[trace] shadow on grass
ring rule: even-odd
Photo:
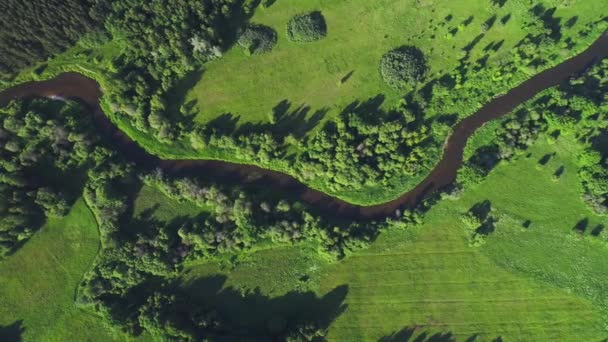
[[[26,329],[23,326],[23,320],[18,320],[10,324],[5,326],[0,324],[0,341],[13,342],[17,342],[22,341],[22,335]]]
[[[228,323],[226,334],[241,336],[281,336],[285,331],[290,330],[299,325],[313,325],[323,330],[327,329],[337,317],[343,313],[347,306],[343,303],[349,288],[345,285],[337,287],[320,298],[314,292],[289,292],[281,296],[271,298],[261,293],[259,289],[243,292],[230,287],[224,287],[227,277],[220,275],[197,279],[186,283],[177,284],[191,300],[193,305],[203,305],[214,311]]]
[[[451,332],[439,332],[432,334],[426,331],[418,332],[419,328],[417,327],[406,327],[402,329],[380,338],[378,342],[454,342],[457,340],[455,335]],[[462,341],[469,342],[481,341],[479,334],[473,334]],[[500,336],[488,341],[497,342],[502,341],[502,337]]]

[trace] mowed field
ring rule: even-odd
[[[488,178],[477,186],[466,190],[459,200],[443,200],[428,213],[423,226],[410,231],[393,230],[383,233],[371,247],[334,265],[306,254],[306,249],[282,248],[260,252],[249,257],[232,270],[211,264],[194,266],[185,273],[186,284],[192,283],[197,277],[227,276],[222,286],[239,291],[258,291],[269,296],[282,296],[295,286],[301,290],[314,289],[319,298],[342,286],[347,286],[346,309],[331,326],[328,338],[335,341],[377,340],[384,337],[402,341],[404,336],[451,336],[460,341],[475,337],[477,341],[492,340],[499,337],[506,341],[581,341],[600,340],[608,336],[605,326],[605,281],[608,271],[606,243],[588,233],[599,224],[606,224],[606,218],[597,216],[588,210],[580,198],[575,159],[581,150],[571,137],[566,136],[549,145],[542,136],[530,151],[531,155],[497,167]],[[475,204],[488,199],[492,205],[492,215],[498,219],[495,230],[481,247],[469,247],[464,225],[458,218]],[[590,228],[583,234],[572,230],[585,217]],[[247,315],[251,309],[245,306],[228,309],[232,315]],[[545,154],[556,152],[555,156],[543,167],[538,162]],[[564,173],[557,181],[551,176],[559,166],[564,166]],[[522,224],[529,219],[532,223],[525,229]]]
[[[378,70],[378,63],[383,53],[403,45],[414,45],[424,52],[429,66],[426,81],[453,71],[464,57],[473,65],[488,55],[484,68],[491,68],[512,59],[513,47],[528,34],[536,32],[526,24],[535,21],[531,12],[533,5],[543,5],[545,9],[556,8],[553,17],[560,20],[563,36],[572,38],[577,45],[576,49],[561,49],[560,58],[574,55],[576,50],[588,45],[595,37],[580,38],[577,33],[581,28],[605,15],[606,6],[596,1],[539,1],[532,4],[522,1],[506,1],[502,7],[485,0],[461,1],[407,0],[334,0],[303,0],[299,1],[278,1],[268,8],[258,8],[250,22],[271,26],[278,34],[278,43],[270,53],[247,57],[239,46],[234,47],[221,58],[206,65],[199,79],[196,75],[184,83],[195,84],[187,94],[185,102],[196,101],[198,108],[197,122],[205,122],[227,113],[240,123],[266,121],[273,108],[284,100],[291,104],[287,114],[306,113],[310,117],[317,113],[330,118],[355,101],[364,101],[379,95],[384,98],[384,108],[391,108],[408,90],[394,90],[384,84]],[[286,24],[293,15],[314,10],[322,11],[328,26],[327,37],[317,42],[302,44],[289,41],[286,37]],[[523,67],[512,77],[521,80],[537,72]],[[479,104],[470,103],[461,109],[472,110]],[[495,51],[486,49],[492,43],[501,45]],[[496,88],[495,93],[507,90]],[[467,97],[471,95],[464,93],[459,98]],[[348,80],[340,83],[348,75]]]
[[[25,341],[99,341],[126,340],[126,336],[113,331],[97,317],[77,308],[74,301],[77,285],[91,265],[99,247],[99,238],[96,224],[93,215],[82,200],[78,200],[67,217],[60,219],[51,219],[36,235],[14,254],[0,262],[0,326],[6,327],[0,330],[0,341],[14,341],[21,333],[21,338]]]

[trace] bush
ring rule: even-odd
[[[287,35],[289,40],[296,42],[310,42],[319,40],[326,36],[327,30],[324,16],[318,11],[296,15],[288,22],[287,29]]]
[[[425,59],[423,54],[418,48],[410,46],[404,46],[388,52],[382,58],[380,62],[380,72],[385,82],[390,86],[397,89],[416,82],[423,78],[427,68]]]
[[[237,43],[244,48],[245,52],[249,55],[265,53],[271,51],[276,44],[277,40],[277,34],[272,28],[261,25],[249,25],[240,35]]]

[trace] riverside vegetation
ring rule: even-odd
[[[353,203],[364,205],[380,203],[394,198],[417,184],[440,158],[441,145],[455,121],[470,114],[483,103],[532,75],[574,54],[602,32],[607,24],[597,7],[582,3],[572,7],[559,7],[551,1],[528,7],[518,2],[493,3],[469,10],[487,15],[483,20],[449,7],[439,9],[412,4],[418,10],[405,13],[387,1],[377,5],[389,19],[399,14],[407,18],[414,14],[422,18],[417,30],[402,30],[406,37],[397,39],[399,30],[387,19],[389,33],[365,41],[381,41],[379,48],[369,49],[358,39],[347,39],[353,47],[371,51],[340,68],[332,68],[326,73],[319,68],[326,53],[340,53],[348,61],[354,57],[340,44],[332,44],[333,39],[345,38],[345,32],[355,20],[335,21],[335,13],[348,12],[344,6],[365,7],[357,2],[342,1],[317,12],[309,10],[316,5],[311,0],[297,5],[278,2],[260,9],[256,1],[210,1],[204,12],[200,2],[183,3],[193,11],[181,11],[165,3],[113,2],[111,6],[99,0],[91,10],[105,20],[106,32],[85,36],[82,43],[49,63],[34,68],[34,77],[50,76],[61,70],[81,71],[98,80],[104,89],[104,110],[118,126],[150,152],[166,158],[181,159],[207,158],[254,164],[291,174],[309,186]],[[393,89],[385,84],[379,71],[382,56],[401,46],[410,46],[423,53],[416,53],[416,69],[428,69],[425,77],[403,89]],[[242,29],[247,21],[267,27],[277,33],[277,45],[271,51],[257,56],[249,56],[231,48],[242,31],[245,41],[252,30]],[[290,19],[308,13],[324,20],[327,38],[308,44],[298,44],[284,41]],[[382,134],[382,148],[361,152],[367,144],[379,140],[374,132],[349,129],[350,143],[338,142],[336,138],[345,135],[334,131],[362,113],[388,126],[397,125],[394,131]],[[288,62],[264,64],[286,54],[292,57],[303,56],[318,64]],[[328,102],[318,92],[297,84],[315,84],[336,99]],[[247,72],[232,73],[228,70],[274,67],[275,72]],[[424,48],[428,41],[441,41],[442,50]],[[297,80],[290,76],[294,73],[308,75],[319,81]],[[265,46],[272,45],[272,34],[265,30],[267,37],[256,42]],[[312,95],[300,106],[298,102],[304,89]],[[284,93],[289,93],[273,99],[249,97]],[[360,32],[361,37],[379,35],[380,30]],[[321,153],[311,158],[305,151],[321,148]],[[229,104],[210,104],[211,99],[227,99]],[[149,23],[147,14],[165,13]],[[413,144],[402,149],[401,139],[409,140]],[[232,86],[242,90],[242,94],[233,96]],[[408,167],[394,167],[402,161],[408,161]],[[187,23],[179,27],[171,24],[172,20]],[[261,112],[256,106],[263,103],[267,106]],[[249,89],[253,83],[265,85]],[[351,163],[352,156],[358,156],[359,160]],[[423,75],[417,70],[415,79]],[[216,72],[221,80],[214,81]]]
[[[88,108],[72,100],[18,99],[0,110],[0,192],[0,263],[1,285],[0,337],[57,340],[184,340],[248,338],[290,340],[506,339],[551,340],[557,338],[600,339],[606,336],[607,303],[605,299],[606,213],[608,194],[605,139],[608,60],[603,59],[563,85],[544,91],[503,119],[490,122],[470,139],[456,184],[411,208],[403,208],[387,219],[359,221],[324,214],[285,193],[248,185],[226,184],[201,175],[169,174],[130,162],[129,156],[112,151],[112,141],[98,135]],[[370,10],[356,0],[327,4],[214,0],[173,2],[112,1],[78,2],[87,13],[66,30],[15,42],[0,62],[7,85],[31,78],[45,78],[66,70],[78,70],[98,79],[104,90],[103,109],[119,127],[150,152],[165,158],[214,158],[256,164],[287,172],[311,186],[356,203],[380,203],[414,186],[436,164],[451,126],[498,92],[573,54],[605,29],[607,21],[601,7],[579,4],[569,7],[548,1],[534,7],[517,1],[495,1],[463,9],[411,2],[422,13],[420,29],[403,29],[410,39],[388,37],[381,50],[352,62],[363,63],[373,56],[373,69],[344,73],[342,66],[329,73],[334,86],[351,93],[335,93],[336,106],[325,108],[327,97],[310,100],[318,111],[303,107],[293,110],[287,99],[256,118],[256,106],[239,120],[186,100],[220,70],[245,63],[254,69],[274,60],[277,73],[286,71],[273,54],[323,55],[321,48],[337,53],[344,47],[335,41],[347,26],[334,15],[346,6]],[[432,39],[455,41],[466,36],[459,60],[437,52],[424,44]],[[277,83],[263,82],[271,93],[282,84],[289,92],[294,85],[274,73]],[[493,14],[474,30],[474,16],[455,17],[460,12]],[[17,63],[16,51],[34,45],[44,47]],[[383,1],[375,5],[386,18],[401,9]],[[228,100],[238,109],[248,107],[252,100],[249,95]],[[33,293],[54,299],[43,307],[27,299]],[[274,103],[267,90],[259,91],[259,103]],[[66,20],[53,9],[41,21]],[[39,5],[66,9],[75,4],[44,2]],[[61,307],[58,322],[49,322],[43,313],[53,314]],[[15,6],[10,15],[25,16],[25,7]],[[294,74],[311,65],[291,63]],[[525,22],[527,35],[510,20]],[[359,73],[370,85],[357,88]],[[351,102],[352,96],[371,97],[369,101]],[[2,37],[25,35],[16,29]],[[355,38],[347,48],[362,48]],[[555,262],[555,250],[565,255]],[[213,85],[200,94],[214,93]],[[43,271],[52,277],[40,280]]]

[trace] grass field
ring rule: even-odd
[[[348,286],[345,303],[347,307],[330,328],[329,340],[377,340],[382,337],[404,337],[413,332],[415,337],[425,333],[427,337],[449,334],[461,341],[474,336],[485,341],[500,337],[505,341],[600,340],[608,335],[605,326],[606,309],[604,280],[608,275],[608,266],[604,261],[608,255],[605,243],[589,234],[592,228],[608,221],[590,212],[579,197],[580,185],[577,178],[575,158],[582,150],[570,137],[566,136],[549,145],[542,136],[530,151],[531,155],[497,167],[484,182],[464,192],[460,199],[442,201],[427,214],[424,225],[413,231],[392,230],[382,234],[372,247],[336,264],[330,264],[307,255],[306,250],[296,248],[268,250],[254,255],[233,269],[222,269],[212,264],[196,266],[188,270],[185,276],[188,284],[198,278],[221,274],[227,277],[223,287],[243,291],[256,289],[269,296],[281,296],[294,288],[304,290],[314,289],[319,297],[342,285]],[[476,203],[489,199],[493,208],[492,214],[499,219],[495,230],[481,247],[469,247],[464,226],[458,218]],[[584,217],[589,220],[587,234],[573,233],[573,227]],[[548,164],[541,167],[538,161],[544,154],[557,153]],[[552,178],[555,169],[563,165],[566,171],[557,181]],[[228,312],[247,313],[249,309],[244,303],[242,307],[230,308]],[[521,225],[527,220],[532,221],[528,229]],[[301,276],[307,276],[308,282],[302,283]]]
[[[269,8],[257,10],[251,21],[272,27],[278,32],[278,43],[271,53],[248,56],[237,46],[227,52],[225,56],[208,64],[196,84],[188,93],[186,101],[196,100],[200,111],[195,120],[205,122],[222,114],[229,114],[240,123],[266,121],[273,107],[285,100],[292,104],[288,112],[295,115],[300,108],[309,107],[308,116],[327,111],[328,118],[335,115],[353,101],[364,101],[379,95],[384,97],[385,107],[391,107],[406,92],[392,89],[383,83],[378,70],[378,64],[382,55],[391,49],[404,45],[413,45],[421,48],[429,61],[426,81],[452,71],[460,64],[468,45],[475,41],[468,54],[468,60],[474,64],[488,53],[486,47],[491,43],[503,42],[496,52],[491,51],[484,68],[491,68],[512,59],[513,47],[533,29],[526,29],[526,23],[533,20],[530,11],[533,5],[519,1],[506,1],[502,8],[489,1],[445,2],[430,0],[380,0],[371,2],[366,0],[342,0],[336,1],[305,0],[296,2],[278,1]],[[584,24],[597,19],[599,14],[607,9],[596,2],[539,1],[548,9],[555,7],[554,17],[561,19],[564,36],[573,36],[580,49],[589,44],[575,34]],[[319,9],[326,19],[328,30],[327,38],[313,43],[303,44],[291,42],[286,37],[286,23],[293,15]],[[520,68],[512,81],[525,79],[537,71]],[[573,55],[575,49],[562,49],[560,58]],[[477,103],[469,103],[455,110],[474,110]],[[452,90],[460,102],[472,95],[458,96],[462,90]],[[493,84],[494,95],[505,90]],[[570,28],[562,24],[575,17]],[[338,81],[350,74],[348,80],[342,83]],[[471,79],[470,85],[478,81]]]
[[[83,275],[89,268],[99,248],[99,237],[94,217],[82,200],[78,200],[67,217],[60,219],[52,219],[21,249],[0,263],[0,326],[9,326],[17,322],[23,330],[22,339],[26,341],[100,341],[127,340],[126,336],[116,333],[95,316],[76,308],[74,301],[76,288]],[[0,330],[0,340],[12,342],[14,335],[4,336],[4,331]]]

